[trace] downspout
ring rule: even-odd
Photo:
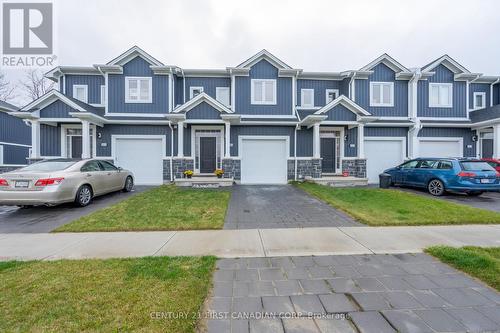
[[[181,67],[181,73],[183,77],[183,105],[186,101],[186,95],[185,97],[186,91],[186,84],[184,71]]]
[[[171,121],[169,121],[168,125],[171,131],[171,146],[170,170],[170,181],[172,182],[174,181],[173,176],[173,165],[174,147],[174,139],[173,128],[171,124]]]

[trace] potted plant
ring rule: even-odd
[[[216,169],[214,173],[215,173],[215,174],[218,178],[222,178],[224,173],[224,170],[222,169]]]
[[[187,177],[185,178],[192,178],[192,175],[195,173],[191,170],[186,170],[182,173]]]

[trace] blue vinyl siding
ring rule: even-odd
[[[349,85],[350,79],[348,78],[344,79],[339,83],[340,96],[341,95],[343,95],[347,97],[351,97],[349,95]]]
[[[389,117],[403,117],[408,116],[408,81],[404,80],[395,80],[395,72],[384,64],[382,62],[373,68],[374,73],[367,79],[355,79],[355,102],[374,116]],[[370,107],[370,82],[394,82],[394,107]]]
[[[123,66],[123,75],[111,74],[107,77],[109,85],[108,90],[109,97],[108,104],[108,113],[148,113],[159,114],[168,112],[168,75],[155,75],[149,67],[151,65],[140,57],[136,57]],[[152,77],[152,103],[125,103],[125,77]]]
[[[78,120],[70,115],[68,114],[71,112],[78,112],[63,102],[59,100],[56,100],[56,101],[45,107],[40,111],[40,117],[43,118],[74,118],[76,122]]]
[[[473,135],[475,135],[475,131],[465,128],[447,128],[429,127],[425,127],[420,130],[418,137],[458,137],[463,138],[464,148],[463,146],[464,157],[476,157],[476,142],[473,142],[472,139]]]
[[[290,144],[290,156],[293,156],[294,148],[293,150],[294,140],[294,127],[290,126],[231,126],[231,134],[230,132],[232,148],[231,149],[231,156],[238,156],[238,147],[239,141],[238,137],[241,136],[288,136]]]
[[[495,84],[493,88],[493,105],[497,105],[500,104],[500,84]]]
[[[419,117],[460,117],[467,118],[466,98],[466,83],[461,81],[454,81],[454,74],[447,68],[443,65],[439,65],[432,71],[436,73],[427,80],[422,80],[418,82],[418,103],[417,111]],[[429,82],[436,83],[453,83],[453,108],[433,108],[429,107]]]
[[[297,157],[312,157],[313,155],[313,129],[311,128],[307,129],[307,127],[301,127],[301,129],[297,131]],[[290,154],[293,155],[293,152]]]
[[[345,140],[344,147],[344,156],[347,157],[356,157],[357,155],[357,148],[358,128],[356,127],[354,128],[350,128],[352,129],[345,128],[345,135],[347,136],[347,140]],[[350,146],[353,145],[352,147]]]
[[[203,102],[190,110],[186,112],[186,119],[221,119],[220,115],[221,113],[210,105],[205,102]]]
[[[474,109],[474,99],[473,97],[475,92],[481,92],[486,94],[485,107],[489,107],[490,105],[490,98],[491,94],[490,93],[490,89],[491,85],[490,84],[480,83],[471,83],[469,86],[469,107],[471,110]]]
[[[111,135],[165,135],[166,143],[166,156],[170,156],[171,140],[170,128],[168,126],[160,125],[106,125],[102,127],[97,127],[98,136],[96,139],[97,149],[96,147],[97,156],[111,157],[111,148],[112,144]],[[99,133],[101,136],[99,139]]]
[[[101,85],[105,84],[104,76],[100,75],[65,75],[66,95],[73,97],[73,85],[88,85],[88,104],[101,104]]]
[[[174,102],[174,106],[182,105],[184,102],[184,93],[183,95],[184,80],[182,77],[178,76],[174,76],[174,95],[175,93]]]
[[[61,156],[61,129],[60,125],[56,126],[53,126],[42,124],[40,126],[40,152],[41,156]]]
[[[364,129],[364,133],[365,137],[404,137],[407,139],[406,142],[406,155],[408,155],[408,144],[409,146],[408,137],[408,128],[404,127],[365,127]]]
[[[243,76],[236,76],[236,106],[235,110],[237,114],[254,115],[283,115],[292,116],[292,78],[278,78],[278,69],[265,60],[262,60],[251,67],[249,77]],[[251,79],[277,79],[277,88],[276,105],[257,105],[251,104]]]
[[[495,106],[473,111],[471,111],[469,115],[472,122],[479,122],[494,119],[496,118],[500,118],[500,107],[499,105],[495,105]]]
[[[29,155],[29,147],[17,146],[10,145],[4,144],[0,144],[0,146],[3,146],[3,164],[7,165],[8,164],[24,165],[27,164],[27,159]]]
[[[203,91],[211,97],[216,99],[216,87],[225,87],[230,88],[231,84],[231,78],[206,77],[186,77],[186,92],[185,90],[186,97],[186,101],[190,99],[190,87],[203,87]]]
[[[314,107],[323,107],[326,103],[326,89],[335,89],[339,90],[340,95],[340,81],[328,80],[320,80],[298,79],[297,82],[297,105],[300,106],[301,104],[301,89],[314,89]]]
[[[28,126],[20,119],[10,115],[4,112],[0,111],[0,141],[2,142],[22,144],[27,145],[31,145],[31,128]]]
[[[352,111],[348,110],[345,106],[341,105],[338,105],[333,108],[324,114],[328,116],[329,117],[325,120],[330,121],[356,121],[356,116]]]

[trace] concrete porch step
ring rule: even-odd
[[[218,178],[215,176],[207,176],[193,175],[193,178],[179,178],[174,180],[174,184],[178,186],[184,187],[203,188],[214,188],[232,186],[234,182],[234,178]]]
[[[312,181],[318,184],[330,186],[335,187],[346,187],[361,186],[365,186],[369,183],[367,178],[360,178],[348,176],[349,177],[337,176],[324,176],[326,177],[316,178],[312,179]]]

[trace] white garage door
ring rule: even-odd
[[[279,139],[267,138],[263,139],[245,138],[241,138],[239,148],[241,155],[241,184],[287,184],[287,143],[286,139]]]
[[[438,139],[434,139],[430,140],[426,139],[420,139],[419,152],[421,157],[463,157],[462,143],[460,139],[452,139],[448,140]]]
[[[163,183],[163,162],[162,158],[164,154],[162,140],[157,138],[115,138],[115,163],[116,165],[133,172],[136,184],[143,185],[158,185]]]
[[[365,138],[365,156],[367,160],[367,175],[369,183],[379,183],[379,174],[389,168],[394,167],[400,164],[404,161],[406,145],[405,140],[399,139],[391,139],[385,140],[374,138]]]

